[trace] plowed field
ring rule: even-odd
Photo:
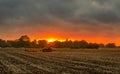
[[[0,74],[120,74],[120,49],[99,49],[101,50],[90,49],[92,50],[88,49],[55,49],[55,51],[51,52],[40,52],[42,51],[36,52],[27,52],[23,50],[25,49],[17,49],[13,48],[9,49],[2,49],[1,47],[0,52]]]

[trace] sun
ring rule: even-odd
[[[48,43],[51,43],[56,41],[63,42],[66,40],[54,38],[48,38],[46,39]]]
[[[49,43],[52,42],[56,41],[56,39],[52,38],[47,40]]]

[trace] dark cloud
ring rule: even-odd
[[[36,22],[37,21],[45,21],[52,20],[48,17],[50,16],[54,16],[58,18],[64,19],[65,20],[69,19],[74,20],[74,19],[78,20],[77,18],[78,16],[81,19],[85,17],[81,17],[84,15],[90,18],[92,18],[99,21],[100,20],[102,19],[107,22],[111,22],[111,20],[112,18],[117,21],[119,21],[119,15],[117,13],[118,10],[117,9],[118,3],[117,6],[114,6],[116,3],[114,3],[118,0],[114,1],[108,0],[77,0],[46,0],[15,0],[1,0],[0,5],[0,15],[1,15],[0,19],[3,21],[9,19],[13,19],[22,20],[20,19],[27,20],[32,20]],[[116,7],[116,11],[115,9]],[[87,18],[86,20],[88,20]]]
[[[87,15],[88,14],[84,15],[90,19],[96,20],[100,22],[107,23],[119,23],[120,19],[120,18],[114,11],[108,10],[101,11],[103,10],[99,11],[96,12],[92,13],[91,13]]]
[[[115,33],[116,31],[113,32],[114,29],[118,30],[119,29],[120,29],[119,23],[120,19],[120,1],[118,0],[0,0],[0,22],[1,36],[2,36],[4,32],[4,36],[7,33],[12,33],[16,34],[18,31],[21,35],[24,31],[24,33],[27,33],[33,29],[32,33],[36,33],[38,31],[43,32],[45,28],[49,30],[51,30],[51,29],[56,31],[56,30],[69,32],[78,34],[84,31],[89,33],[89,32],[93,33],[96,31],[98,31],[100,33],[107,33],[108,31],[111,33]]]

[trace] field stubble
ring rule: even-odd
[[[56,49],[52,52],[27,52],[23,50],[25,49],[0,49],[0,74],[120,74],[120,49],[101,49],[97,50],[93,49]]]

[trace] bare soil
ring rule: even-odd
[[[26,52],[25,49],[21,48],[22,49],[10,48],[4,48],[3,50],[1,47],[0,52],[0,74],[120,74],[120,49],[84,49],[54,49],[54,51],[52,52],[42,52],[39,48],[37,52]],[[33,50],[32,48],[31,50]],[[35,50],[37,50],[36,48]]]

